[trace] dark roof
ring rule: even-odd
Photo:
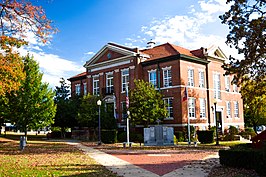
[[[87,74],[86,72],[82,72],[82,73],[76,75],[68,79],[70,81],[78,80],[82,78],[85,78]]]
[[[180,54],[185,55],[190,57],[199,58],[198,56],[200,56],[199,54],[192,51],[188,49],[168,43],[164,43],[166,44],[159,45],[149,49],[140,50],[141,52],[149,55],[151,57],[147,60],[156,60],[156,59],[168,57]]]

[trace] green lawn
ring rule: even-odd
[[[5,176],[45,176],[87,176],[91,177],[98,176],[107,176],[114,177],[116,176],[90,158],[82,152],[73,146],[58,142],[50,142],[43,140],[38,140],[37,136],[32,136],[36,138],[28,138],[27,147],[22,151],[19,150],[19,141],[15,140],[19,138],[12,134],[11,139],[0,137],[0,177]],[[11,137],[8,134],[7,137]]]

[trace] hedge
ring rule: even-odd
[[[116,143],[117,141],[117,130],[103,130],[105,129],[101,130],[101,139],[103,143],[109,144]]]
[[[266,152],[260,150],[250,149],[244,149],[246,150],[240,149],[231,149],[227,150],[219,150],[220,162],[221,165],[238,168],[252,169],[256,170],[259,174],[265,174],[266,172]]]
[[[130,142],[141,143],[145,142],[144,141],[143,135],[139,133],[130,132],[129,136],[130,134],[129,140],[130,138]],[[126,142],[127,140],[127,133],[125,132],[121,132],[120,134],[119,132],[118,138],[118,142]]]
[[[212,143],[214,142],[214,131],[210,130],[212,131],[197,131],[198,139],[199,142],[203,144]]]

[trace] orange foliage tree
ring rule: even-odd
[[[26,38],[28,33],[32,33],[40,40],[45,44],[50,39],[53,33],[57,32],[57,29],[51,26],[52,21],[47,18],[44,11],[42,7],[38,6],[34,6],[30,1],[26,0],[2,0],[0,3],[0,95],[5,95],[5,93],[13,90],[17,90],[20,85],[20,81],[24,79],[25,74],[23,72],[23,64],[22,59],[19,54],[15,49],[23,45],[28,44],[22,40]]]

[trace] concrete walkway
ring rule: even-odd
[[[137,166],[113,156],[92,148],[79,144],[81,143],[69,142],[68,144],[74,145],[78,147],[79,149],[83,151],[97,162],[102,165],[106,167],[106,168],[119,176],[128,177],[158,177],[160,176],[156,174],[141,168]],[[190,165],[185,166],[162,176],[163,177],[197,177],[207,177],[212,167],[217,164],[219,159],[218,154],[217,154],[213,156],[209,156],[201,161]]]

